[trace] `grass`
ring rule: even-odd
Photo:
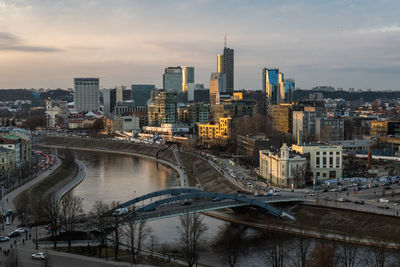
[[[73,179],[77,173],[78,169],[75,164],[72,169],[63,162],[61,166],[57,168],[57,170],[50,175],[39,183],[27,189],[17,196],[14,200],[14,204],[17,211],[23,210],[26,206],[28,210],[28,214],[37,218],[40,218],[39,221],[46,219],[46,215],[43,209],[46,205],[47,199],[50,199],[57,191],[57,187],[61,187],[70,180],[68,178]]]

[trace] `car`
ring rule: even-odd
[[[385,186],[384,189],[386,190],[390,190],[391,188],[391,186]]]
[[[329,191],[328,190],[328,189],[325,188],[323,191],[324,193]]]
[[[338,202],[345,202],[345,199],[343,198],[339,198],[335,200]]]
[[[21,235],[22,234],[18,231],[16,230],[12,232],[7,236],[11,238],[13,237],[17,237]]]
[[[323,200],[327,201],[331,201],[333,199],[330,197],[324,197]]]
[[[223,199],[219,197],[214,197],[213,196],[212,201],[220,201]]]
[[[389,203],[389,200],[385,198],[380,198],[379,201],[381,203]]]
[[[278,190],[277,192],[275,192],[274,191],[273,196],[281,196],[281,194]]]
[[[185,201],[181,203],[181,206],[187,206],[192,204],[193,203],[189,200],[185,200]]]
[[[10,240],[11,239],[7,236],[0,236],[0,242],[5,242]]]
[[[42,252],[38,252],[33,254],[32,253],[32,258],[35,259],[41,260],[45,260],[47,256],[46,253]]]
[[[27,229],[25,227],[21,227],[23,228],[19,228],[14,231],[17,231],[21,233],[23,233],[27,232]]]
[[[338,192],[338,189],[334,188],[329,191],[331,192]]]
[[[357,204],[363,205],[364,204],[364,200],[355,200],[354,203]]]
[[[384,183],[384,186],[390,186],[392,184],[390,180],[389,182]]]

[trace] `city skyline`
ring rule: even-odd
[[[372,1],[337,1],[331,2],[309,1],[290,1],[283,3],[268,1],[168,1],[129,2],[125,1],[89,1],[32,1],[3,1],[0,5],[0,58],[3,66],[0,70],[0,88],[73,88],[73,77],[100,77],[104,88],[108,88],[123,84],[154,84],[161,89],[163,69],[170,66],[193,66],[196,71],[196,83],[208,84],[210,73],[215,72],[215,57],[223,48],[224,34],[228,34],[228,47],[235,49],[235,89],[261,89],[262,68],[274,66],[285,70],[285,74],[296,79],[296,87],[311,88],[318,85],[329,85],[346,88],[399,89],[397,76],[400,69],[399,59],[400,23],[395,15],[400,3],[393,1],[378,2]],[[181,16],[170,16],[177,12]]]

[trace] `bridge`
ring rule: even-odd
[[[295,197],[279,196],[251,197],[239,194],[224,194],[204,191],[197,188],[172,188],[154,192],[133,199],[121,204],[117,207],[109,212],[110,215],[115,214],[120,214],[121,222],[126,222],[130,220],[154,220],[171,217],[178,216],[189,213],[193,213],[245,206],[253,206],[277,217],[294,220],[294,217],[278,208],[269,204],[285,202],[296,202],[302,200]],[[160,198],[154,201],[153,198]]]

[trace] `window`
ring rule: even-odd
[[[326,178],[326,173],[323,173],[323,177]]]
[[[327,164],[327,159],[324,155],[323,160],[323,168],[326,168]]]
[[[333,168],[333,156],[330,156],[329,159],[329,168]]]

